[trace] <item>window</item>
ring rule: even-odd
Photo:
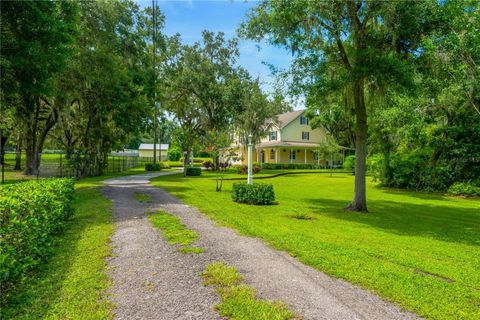
[[[304,116],[301,116],[300,119],[300,124],[303,125],[308,125],[309,123],[308,118]]]
[[[296,160],[296,150],[290,150],[290,160]]]
[[[309,132],[302,132],[302,140],[309,140]]]
[[[269,135],[269,140],[272,141],[277,140],[277,131],[271,131]]]
[[[270,160],[275,160],[275,151],[276,150],[272,149],[270,151]]]
[[[314,159],[315,161],[319,160],[319,151],[314,151]]]

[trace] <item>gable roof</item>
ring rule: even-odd
[[[154,148],[154,144],[147,144],[141,143],[138,149],[141,150],[153,150]],[[169,144],[156,144],[156,149],[159,150],[168,150],[169,148]]]
[[[307,110],[305,109],[300,109],[302,110],[297,110],[290,112],[284,113],[277,116],[277,126],[280,128],[278,129],[282,129],[290,123],[296,119]]]

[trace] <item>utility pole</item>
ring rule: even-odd
[[[153,25],[152,27],[153,35],[153,87],[154,95],[153,99],[154,117],[153,122],[154,120],[154,139],[153,160],[154,165],[157,159],[156,154],[158,136],[157,135],[157,107],[156,102],[157,98],[156,85],[156,45],[157,23],[157,5],[156,0],[152,0],[152,11],[153,19],[152,18]]]

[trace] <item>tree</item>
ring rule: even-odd
[[[24,133],[27,165],[26,174],[38,174],[41,153],[48,134],[56,122],[59,114],[59,109],[55,101],[48,99],[56,94],[55,85],[55,77],[64,70],[72,51],[72,44],[76,35],[77,13],[77,5],[70,1],[3,1],[1,5],[2,33],[2,68],[6,67],[2,74],[2,78],[6,73],[10,81],[6,82],[2,81],[2,89],[8,97],[4,100],[14,104],[16,118]]]
[[[215,34],[204,30],[202,43],[196,43],[190,46],[181,44],[178,35],[169,39],[165,56],[160,66],[161,99],[165,109],[173,115],[180,125],[180,129],[176,134],[178,144],[186,155],[183,161],[187,163],[195,142],[205,145],[201,140],[210,132],[221,132],[227,130],[233,122],[234,116],[240,109],[237,70],[234,66],[238,52],[237,44],[235,40],[226,41],[222,33]],[[219,164],[217,156],[214,164]]]
[[[293,81],[299,91],[304,92],[307,97],[338,91],[347,91],[352,97],[355,114],[355,136],[356,154],[354,199],[346,209],[359,212],[367,212],[365,179],[368,129],[366,91],[369,87],[387,85],[411,85],[411,68],[409,62],[421,43],[421,36],[430,28],[431,12],[436,2],[378,1],[350,0],[334,1],[306,1],[265,0],[249,13],[247,21],[241,25],[240,34],[247,38],[258,40],[266,37],[271,43],[290,49],[295,56],[292,72]]]
[[[276,122],[276,115],[286,112],[285,105],[278,101],[279,97],[277,96],[277,100],[269,99],[268,95],[262,92],[258,78],[255,80],[250,79],[249,75],[244,72],[244,76],[238,78],[239,84],[235,87],[241,89],[239,99],[241,111],[235,115],[234,122],[234,127],[240,143],[242,144],[244,149],[248,143],[248,136],[252,134],[252,142],[255,144],[259,143],[262,138],[266,136]]]

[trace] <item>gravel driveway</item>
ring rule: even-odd
[[[414,314],[408,313],[368,292],[344,281],[332,278],[299,262],[287,254],[271,248],[259,239],[242,236],[230,229],[217,225],[195,209],[184,204],[165,191],[148,184],[148,179],[158,176],[172,174],[171,172],[121,177],[105,181],[104,194],[113,201],[113,213],[116,229],[112,242],[114,256],[108,262],[110,269],[109,274],[113,283],[110,292],[116,305],[115,319],[220,319],[213,306],[220,301],[210,288],[203,286],[199,274],[209,262],[220,260],[237,268],[248,284],[255,288],[263,298],[281,300],[304,319],[418,319]],[[158,230],[152,228],[145,212],[153,211],[163,209],[179,217],[188,228],[197,231],[200,237],[195,245],[206,249],[204,254],[183,254],[178,252],[162,238]],[[133,196],[135,192],[148,194],[153,199],[152,203],[140,203]]]

